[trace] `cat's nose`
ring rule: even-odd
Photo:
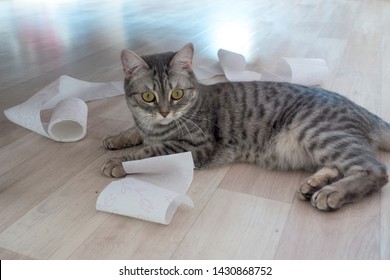
[[[170,112],[160,112],[161,116],[162,115],[165,119],[169,113]]]

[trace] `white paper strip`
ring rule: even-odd
[[[194,71],[198,78],[203,79],[209,79],[215,76],[224,74],[229,81],[264,81],[287,82],[295,83],[310,86],[316,86],[325,82],[329,74],[329,70],[326,61],[320,58],[292,58],[284,57],[279,60],[276,69],[274,73],[268,72],[260,73],[246,70],[246,63],[244,55],[221,49],[218,52],[219,61],[209,62],[207,66],[195,66]]]
[[[125,162],[123,164],[124,169],[129,175],[125,178],[114,181],[107,186],[100,194],[96,203],[96,209],[102,211],[128,216],[140,219],[163,224],[169,224],[180,203],[193,207],[193,203],[191,199],[186,193],[192,181],[194,165],[191,152],[177,154],[150,158],[142,160]]]
[[[72,142],[80,140],[86,135],[87,123],[87,106],[84,101],[95,100],[120,95],[124,93],[122,86],[123,82],[101,83],[92,83],[79,80],[66,76],[62,76],[44,88],[23,103],[4,111],[7,118],[11,121],[39,134],[57,141],[64,142]],[[54,108],[49,124],[41,122],[41,111],[45,109],[50,109]]]
[[[219,62],[225,74],[226,78],[230,81],[260,81],[262,76],[260,73],[255,72],[246,70],[246,63],[245,59],[243,55],[231,52],[226,50],[220,49],[218,53]]]

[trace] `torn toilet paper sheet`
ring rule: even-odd
[[[107,83],[93,83],[79,80],[66,76],[62,76],[34,95],[24,103],[3,111],[9,120],[19,125],[56,141],[65,142],[72,142],[80,140],[86,135],[87,125],[87,106],[85,102],[124,94],[123,81],[118,81]],[[289,82],[312,86],[321,84],[326,80],[329,71],[326,62],[322,59],[300,58],[282,58],[279,62],[275,73],[264,72],[260,73],[246,70],[246,62],[243,55],[221,49],[218,53],[219,61],[215,61],[211,64],[197,65],[197,58],[194,59],[194,71],[200,81],[211,78],[217,75],[224,75],[231,81],[268,81]],[[41,110],[55,108],[49,123],[42,123],[41,118]]]
[[[186,193],[192,181],[194,166],[192,156],[190,152],[177,154],[150,158],[142,160],[125,162],[123,164],[124,169],[129,175],[125,178],[114,181],[107,186],[101,193],[98,198],[96,204],[96,209],[101,211],[128,216],[140,219],[168,225],[181,202],[191,207],[194,206],[191,199]]]
[[[317,86],[325,82],[329,74],[329,69],[325,60],[320,58],[293,58],[283,57],[278,61],[276,69],[274,73],[266,71],[261,73],[246,70],[246,61],[243,55],[226,50],[220,49],[218,52],[218,57],[219,61],[210,62],[205,65],[197,65],[194,67],[194,71],[199,80],[209,79],[215,76],[221,75],[225,75],[229,81],[265,81],[288,82],[310,86]]]
[[[5,110],[4,113],[9,120],[19,125],[39,134],[60,142],[72,142],[80,140],[86,135],[87,123],[87,109],[86,101],[101,99],[124,94],[122,81],[107,83],[94,83],[78,80],[64,75],[41,90],[23,103],[11,108]],[[49,124],[41,122],[41,111],[47,109],[54,108]]]
[[[276,69],[274,73],[269,72],[265,72],[262,74],[261,81],[266,81],[287,82],[304,85],[311,86],[317,86],[323,84],[327,79],[329,75],[329,69],[325,60],[320,58],[289,58],[285,57],[280,59],[277,65]]]

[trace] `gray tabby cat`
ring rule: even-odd
[[[336,210],[346,203],[355,201],[372,192],[378,190],[387,183],[388,179],[385,166],[374,157],[377,148],[390,150],[390,125],[371,113],[341,95],[322,89],[286,83],[264,82],[231,82],[208,85],[199,84],[192,70],[193,45],[188,44],[176,53],[171,52],[141,57],[124,49],[121,56],[125,75],[124,85],[127,103],[134,117],[136,126],[117,135],[103,138],[103,146],[108,149],[120,149],[145,143],[140,150],[123,157],[110,159],[102,165],[102,171],[106,176],[119,177],[126,176],[121,163],[126,161],[176,153],[191,151],[197,168],[211,167],[234,162],[250,162],[266,168],[289,169],[303,169],[317,172],[312,176],[307,178],[299,188],[298,195],[301,199],[310,199],[313,206],[321,210]]]

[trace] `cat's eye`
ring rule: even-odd
[[[155,101],[156,98],[154,93],[152,92],[146,92],[142,93],[142,98],[145,102],[150,103],[154,101]]]
[[[174,90],[173,90],[171,94],[171,98],[176,101],[181,99],[182,97],[183,99],[184,94],[184,90],[182,89],[176,89]]]

